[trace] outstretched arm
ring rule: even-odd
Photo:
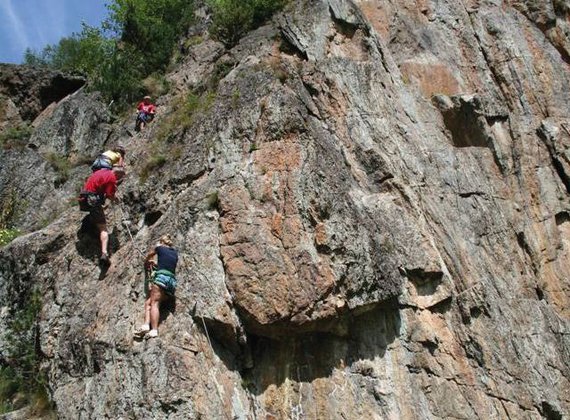
[[[152,261],[152,260],[156,254],[156,251],[153,249],[146,255],[145,260],[145,264],[147,264]]]

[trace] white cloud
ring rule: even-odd
[[[7,28],[14,39],[15,42],[19,44],[19,48],[24,49],[30,46],[30,42],[25,28],[20,17],[16,13],[12,4],[12,0],[0,0],[0,9],[10,28]]]

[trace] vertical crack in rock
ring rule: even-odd
[[[570,193],[570,177],[563,162],[561,154],[557,149],[557,138],[559,131],[558,127],[553,126],[548,120],[544,120],[536,131],[538,136],[545,144],[552,160],[552,164],[565,188],[568,193]]]
[[[561,59],[567,64],[570,64],[570,45],[568,37],[568,30],[569,30],[567,18],[569,11],[568,3],[564,1],[555,0],[550,2],[545,2],[539,5],[537,2],[514,2],[513,5],[528,21],[542,32],[545,38],[550,44],[560,55]]]

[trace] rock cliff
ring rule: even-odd
[[[230,50],[205,35],[187,45],[182,62],[168,76],[172,89],[158,101],[159,115],[145,132],[133,136],[131,116],[115,121],[95,94],[79,91],[57,102],[21,146],[1,150],[0,189],[21,206],[16,224],[29,232],[0,250],[0,296],[4,336],[10,333],[10,321],[25,308],[34,292],[42,295],[37,327],[37,345],[56,412],[62,418],[415,419],[564,419],[570,411],[570,2],[562,0],[509,1],[301,0],[291,3],[273,22],[252,32]],[[113,252],[111,268],[102,271],[97,265],[98,243],[71,202],[89,171],[86,158],[119,141],[128,148],[129,175],[121,187],[122,204],[109,208]],[[164,233],[171,233],[182,256],[176,301],[166,307],[158,339],[135,342],[131,332],[142,320],[144,274],[140,256]],[[22,103],[13,102],[24,120],[32,118]],[[4,362],[11,355],[0,345]]]

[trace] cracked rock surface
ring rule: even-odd
[[[25,153],[3,149],[0,188],[26,194],[46,170],[46,183],[35,196],[44,212],[54,211],[44,226],[33,212],[24,211],[19,224],[30,231],[0,251],[0,321],[4,326],[32,288],[40,289],[44,299],[39,322],[39,343],[50,392],[60,418],[75,418],[404,419],[564,419],[570,411],[570,108],[569,30],[570,6],[567,1],[407,1],[299,0],[229,50],[209,38],[189,47],[182,63],[168,76],[172,89],[158,101],[158,117],[142,135],[129,136],[133,120],[113,122],[95,96],[79,92],[59,102],[36,126]],[[128,147],[129,176],[121,187],[122,205],[108,208],[113,264],[103,273],[96,264],[98,245],[89,231],[79,230],[83,216],[76,208],[54,205],[53,197],[73,197],[74,182],[83,181],[90,169],[74,156],[91,155],[117,141]],[[140,257],[164,232],[172,235],[181,254],[177,299],[165,308],[159,338],[141,342],[132,339],[132,331],[142,320],[144,275]],[[76,162],[66,180],[46,169],[51,151]],[[38,172],[14,179],[18,163]],[[191,111],[180,106],[188,94],[199,100]],[[165,160],[150,169],[149,162],[159,154]]]

